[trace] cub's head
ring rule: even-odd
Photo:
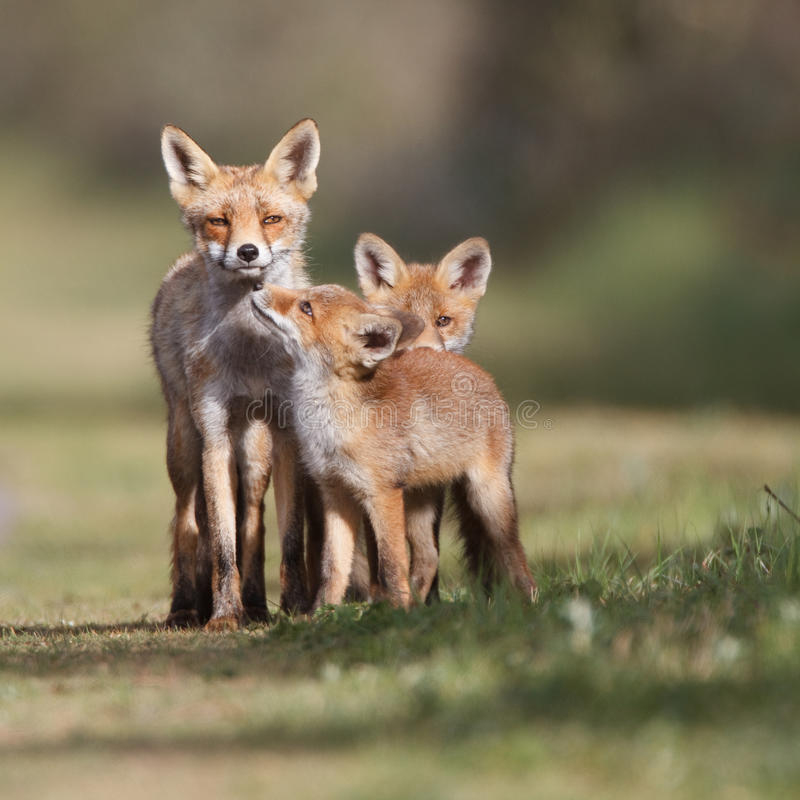
[[[231,277],[263,278],[280,283],[288,283],[293,258],[302,248],[309,212],[307,202],[317,187],[316,172],[320,151],[319,135],[316,122],[306,118],[289,130],[275,147],[264,164],[241,167],[217,165],[205,151],[181,129],[170,125],[163,129],[161,143],[163,160],[170,179],[171,193],[182,210],[184,222],[193,234],[196,246],[210,268],[223,271]]]
[[[326,285],[298,290],[293,290],[273,285],[267,285],[252,292],[252,301],[255,314],[270,333],[279,335],[300,369],[316,368],[315,372],[321,371],[355,379],[361,378],[375,370],[379,363],[397,351],[410,345],[424,329],[424,323],[418,316],[399,310],[376,309],[342,286]]]
[[[438,264],[406,264],[389,244],[375,234],[365,233],[359,237],[355,249],[355,260],[360,286],[365,297],[372,304],[408,311],[422,318],[426,328],[417,341],[415,346],[426,346],[461,353],[471,338],[477,305],[484,293],[491,268],[491,255],[487,241],[479,237],[468,239],[445,255]]]

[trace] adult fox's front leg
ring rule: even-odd
[[[267,423],[262,420],[252,420],[245,417],[242,429],[237,432],[236,453],[238,480],[238,508],[237,521],[238,559],[241,581],[241,596],[247,618],[252,621],[266,621],[268,617],[266,599],[264,570],[265,566],[264,546],[265,534],[263,517],[264,511],[264,498],[270,479],[272,440]]]
[[[202,462],[203,481],[211,560],[212,596],[212,615],[206,626],[208,630],[227,630],[239,628],[243,619],[243,607],[240,595],[240,584],[236,553],[236,508],[237,478],[235,452],[231,441],[227,409],[222,404],[212,401],[205,401],[200,410],[200,427],[203,437]]]

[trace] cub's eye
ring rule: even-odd
[[[261,222],[266,225],[269,224],[275,224],[279,222],[283,219],[280,215],[267,215]]]
[[[209,224],[216,225],[221,228],[226,226],[228,224],[228,220],[223,217],[209,217],[208,220]]]
[[[253,286],[253,291],[260,291],[263,287],[264,286],[263,282],[258,281],[260,282],[256,282]]]
[[[302,301],[299,303],[299,307],[302,312],[310,317],[314,317],[313,316],[312,308],[310,303],[306,301]]]
[[[437,318],[436,323],[437,327],[444,327],[450,324],[452,318],[446,315],[442,315]]]

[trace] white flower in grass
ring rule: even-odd
[[[583,652],[589,649],[593,632],[593,610],[589,601],[582,597],[574,597],[565,604],[565,616],[572,627],[571,645],[576,652]]]
[[[740,640],[730,635],[724,635],[715,643],[714,653],[717,660],[724,665],[729,665],[735,662],[740,657],[742,650],[742,644]]]

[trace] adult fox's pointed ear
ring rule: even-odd
[[[364,296],[368,299],[384,286],[391,288],[407,273],[406,264],[389,244],[375,234],[369,233],[362,233],[358,239],[354,251],[355,263],[360,287]]]
[[[320,144],[318,127],[314,120],[308,118],[300,121],[286,133],[272,151],[264,166],[265,173],[275,179],[283,186],[294,184],[300,194],[306,199],[311,198],[317,187],[316,170],[320,155]]]
[[[489,246],[487,241],[480,237],[474,237],[463,242],[446,254],[437,267],[437,275],[441,277],[451,289],[455,289],[474,295],[481,296],[485,293],[486,287],[492,264]]]
[[[403,330],[403,324],[393,317],[365,313],[361,314],[355,329],[355,338],[360,362],[365,368],[372,369],[381,361],[394,353]]]
[[[162,129],[161,144],[162,156],[170,181],[170,190],[176,201],[182,205],[194,189],[205,189],[218,171],[218,167],[208,154],[184,131],[174,125],[167,125]]]

